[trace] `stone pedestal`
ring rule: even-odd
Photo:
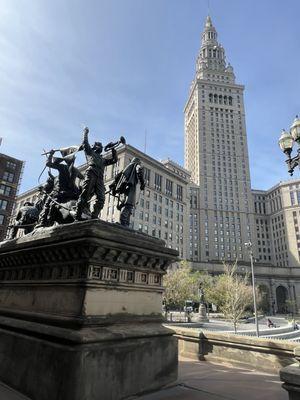
[[[172,331],[162,326],[161,301],[163,289],[162,278],[168,265],[177,258],[177,252],[166,248],[163,241],[148,236],[116,225],[97,220],[91,220],[74,224],[49,228],[35,234],[0,244],[0,380],[35,400],[94,400],[119,399],[156,389],[177,379],[177,344]]]
[[[280,371],[280,379],[284,382],[282,385],[283,388],[288,391],[289,399],[290,400],[299,400],[300,398],[300,347],[299,347],[294,350],[295,357],[297,361],[297,363],[295,363],[286,367],[282,368]]]
[[[205,304],[201,303],[200,302],[198,316],[197,318],[199,322],[209,322],[209,320],[207,316],[206,308]]]

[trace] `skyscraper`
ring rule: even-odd
[[[195,78],[192,82],[188,99],[184,110],[185,118],[185,168],[191,172],[193,182],[199,186],[199,193],[195,194],[195,188],[191,187],[191,204],[193,204],[193,196],[198,196],[197,210],[191,208],[190,221],[190,259],[197,261],[228,260],[248,260],[248,255],[243,243],[255,240],[253,209],[252,201],[243,96],[244,86],[236,83],[232,65],[226,62],[225,51],[217,39],[217,32],[208,15],[202,35],[201,47],[197,58]]]

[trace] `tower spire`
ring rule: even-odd
[[[212,27],[212,21],[210,15],[208,14],[206,18],[206,20],[205,27],[210,28],[208,27]]]
[[[227,66],[226,60],[225,51],[221,44],[218,41],[218,35],[216,30],[212,22],[210,15],[207,15],[205,23],[204,30],[202,34],[201,46],[197,60],[197,64],[196,69],[198,78],[205,79],[210,75],[217,76],[221,76],[217,74],[227,75],[228,81],[233,82],[235,78],[233,72],[233,68],[228,64]]]

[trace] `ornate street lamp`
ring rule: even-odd
[[[300,166],[300,147],[299,147],[297,151],[298,153],[295,157],[291,157],[292,150],[294,142],[295,142],[300,146],[300,120],[297,115],[290,129],[290,133],[283,130],[278,142],[280,147],[282,151],[286,154],[287,158],[286,162],[288,167],[288,172],[293,176],[294,169],[298,166]]]

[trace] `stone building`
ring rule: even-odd
[[[270,189],[265,191],[259,190],[253,190],[255,213],[255,218],[257,234],[258,255],[260,262],[267,262],[280,267],[300,267],[300,235],[299,231],[300,205],[300,180],[293,179],[285,182],[281,182]]]
[[[198,245],[194,244],[192,258],[194,260],[209,262],[217,260],[236,260],[243,261],[249,259],[248,254],[243,244],[250,241],[255,245],[256,240],[254,226],[253,206],[251,190],[248,153],[243,96],[244,86],[236,83],[232,66],[226,62],[224,49],[217,39],[217,33],[209,16],[206,20],[201,46],[197,59],[195,77],[192,83],[184,111],[185,147],[185,168],[190,171],[192,180],[198,187],[198,212],[193,212],[190,217],[192,221],[197,215],[201,240]],[[197,190],[191,187],[192,192]]]
[[[0,242],[6,237],[7,228],[9,224],[15,201],[21,179],[23,167],[24,162],[4,154],[0,154]]]

